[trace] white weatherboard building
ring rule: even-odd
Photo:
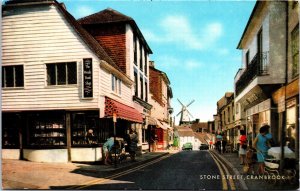
[[[112,130],[112,110],[117,112],[118,118],[117,127],[117,135],[124,136],[128,127],[136,123],[140,124],[144,121],[141,113],[134,108],[135,105],[132,100],[132,91],[133,81],[123,73],[109,56],[105,52],[95,39],[90,36],[66,10],[64,6],[56,1],[49,1],[29,2],[16,1],[8,2],[3,6],[2,31],[2,146],[2,158],[17,159],[21,158],[41,162],[98,161],[102,159],[102,144]]]

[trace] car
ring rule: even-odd
[[[193,148],[193,147],[192,143],[188,142],[184,144],[183,143],[182,150],[192,150]]]
[[[209,148],[210,147],[206,144],[201,144],[199,147],[200,150],[208,150]]]

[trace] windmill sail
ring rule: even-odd
[[[191,113],[188,111],[187,107],[188,107],[195,101],[193,100],[187,105],[186,106],[183,104],[182,103],[179,99],[177,99],[180,104],[182,105],[182,109],[181,110],[177,115],[177,117],[180,113],[181,114],[180,121],[180,125],[183,124],[190,124],[191,120],[190,116],[191,117],[193,117]]]

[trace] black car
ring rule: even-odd
[[[199,147],[200,150],[208,150],[209,148],[210,147],[206,144],[201,144]]]

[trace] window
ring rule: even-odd
[[[298,76],[299,72],[299,23],[292,32],[291,36],[292,40],[291,44],[292,58],[292,76],[293,78],[297,76]]]
[[[144,87],[143,89],[144,83],[143,84],[143,79],[141,76],[140,81],[140,98],[143,99],[144,99],[144,93],[143,95],[144,91]]]
[[[112,84],[111,88],[112,86],[112,91],[118,94],[121,94],[121,87],[122,81],[114,75],[112,73],[112,77],[111,86]]]
[[[250,66],[249,65],[250,60],[250,56],[249,53],[250,55],[249,51],[249,49],[246,54],[246,67]]]
[[[142,45],[141,41],[139,41],[140,47],[140,55],[139,53],[140,57],[140,63],[139,61],[140,65],[140,70],[143,71],[143,54]]]
[[[3,148],[19,148],[19,128],[21,127],[20,124],[20,118],[19,114],[11,113],[3,113],[2,116],[2,144]]]
[[[99,119],[98,112],[90,111],[87,112],[73,113],[72,114],[71,121],[72,127],[71,131],[72,139],[72,146],[83,146],[88,145],[95,144],[99,143],[99,138],[100,140],[99,133]]]
[[[60,85],[77,84],[77,69],[76,62],[70,62],[66,63],[60,63],[50,64],[46,64],[47,68],[47,85]]]
[[[134,64],[137,65],[137,45],[136,40],[137,42],[136,37],[134,34],[133,40],[134,54]]]
[[[144,58],[145,62],[144,67],[144,73],[147,77],[147,69],[148,65],[147,60],[147,53],[148,52],[144,51]]]
[[[28,115],[29,135],[29,139],[28,146],[34,146],[38,147],[43,146],[65,146],[66,144],[66,126],[65,113],[62,111],[49,111],[51,112],[46,112],[32,113]]]
[[[145,101],[148,102],[148,85],[146,79],[145,80]]]
[[[24,74],[23,65],[16,65],[14,66],[3,66],[2,71],[2,87],[24,87]]]
[[[136,70],[134,72],[134,76],[135,90],[135,96],[138,96],[138,78]]]

